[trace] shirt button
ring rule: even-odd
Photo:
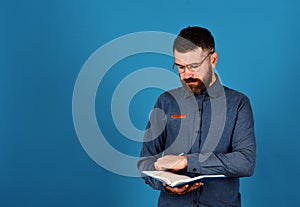
[[[198,130],[196,130],[196,133],[199,134],[201,132]]]

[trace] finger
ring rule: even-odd
[[[154,166],[156,170],[160,170],[160,168],[157,162],[156,163],[155,161]]]
[[[189,187],[189,185],[183,185],[185,186],[175,188],[177,194],[184,194],[185,192]]]
[[[172,193],[176,193],[174,192],[173,192],[173,188],[172,188],[169,186],[165,184],[163,184],[163,185],[167,192]]]
[[[185,186],[177,187],[172,188],[172,191],[177,194],[183,194],[189,187],[189,185],[183,185]]]
[[[204,185],[203,183],[199,182],[197,183],[195,183],[187,189],[186,190],[184,193],[190,192],[195,190]]]
[[[155,169],[158,170],[165,170],[167,169],[159,164],[161,163],[155,162],[154,165]]]
[[[199,187],[203,186],[205,184],[201,182],[197,182],[193,184]]]
[[[173,188],[169,186],[164,184],[164,186],[166,190],[175,194],[182,194],[185,190],[186,192],[186,190],[189,186],[190,185],[185,185],[181,187],[173,187]]]
[[[200,187],[200,184],[194,184],[191,186],[187,189],[186,189],[184,193],[187,193],[195,190]]]
[[[191,189],[195,190],[196,189],[204,185],[203,183],[199,182],[195,183],[191,186]]]
[[[165,188],[167,192],[169,192],[173,193],[173,189],[170,187],[164,184],[164,188]]]

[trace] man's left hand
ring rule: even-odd
[[[174,194],[176,194],[181,195],[195,190],[200,187],[204,185],[203,183],[199,182],[195,183],[191,185],[188,185],[188,184],[178,187],[171,187],[165,184],[163,184],[163,185],[167,192]]]

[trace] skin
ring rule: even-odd
[[[201,66],[200,71],[196,72],[192,72],[186,68],[184,73],[180,73],[180,78],[183,84],[185,84],[191,88],[194,93],[198,93],[198,91],[193,91],[193,89],[200,82],[195,81],[187,83],[183,80],[190,78],[199,79],[204,83],[206,87],[210,87],[216,80],[216,76],[214,72],[214,69],[216,66],[218,58],[218,54],[216,51],[205,60]],[[179,170],[184,169],[188,166],[188,162],[186,156],[169,155],[165,155],[157,160],[154,164],[156,170],[169,170],[175,172]],[[205,56],[210,52],[208,51],[204,51],[199,47],[196,49],[185,53],[181,53],[175,50],[174,53],[175,63],[184,66],[188,64],[201,62]],[[174,194],[184,194],[192,191],[204,185],[203,183],[199,182],[190,185],[185,185],[178,187],[172,187],[165,185],[164,186],[167,191]]]
[[[216,77],[214,73],[214,69],[216,66],[218,58],[218,54],[219,53],[215,52],[206,59],[200,67],[200,71],[196,72],[193,72],[186,68],[184,73],[180,73],[180,79],[183,84],[186,84],[193,87],[197,86],[197,81],[187,83],[183,80],[190,78],[198,79],[205,84],[206,88],[210,87],[216,80]],[[199,47],[196,49],[185,53],[181,53],[175,50],[174,53],[175,63],[183,66],[189,64],[194,63],[201,62],[210,51],[204,51]]]

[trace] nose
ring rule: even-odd
[[[184,78],[189,78],[193,76],[193,72],[190,71],[188,67],[185,67]]]

